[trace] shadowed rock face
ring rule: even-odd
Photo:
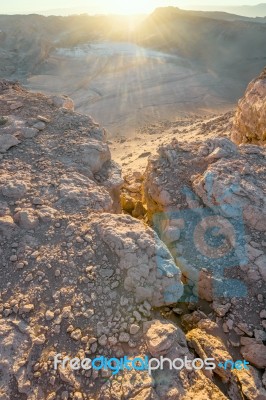
[[[231,138],[237,144],[243,143],[266,144],[266,67],[261,75],[252,81],[248,86],[244,96],[239,102],[234,121]]]

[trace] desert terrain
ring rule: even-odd
[[[45,17],[36,15],[22,16],[0,16],[0,367],[0,400],[266,400],[266,196],[266,72],[265,68],[266,26],[262,20],[220,13],[186,11],[170,8],[159,9],[144,19],[97,16]],[[170,360],[162,369],[121,368],[114,373],[114,362],[118,363],[125,358],[139,360],[165,357]],[[113,364],[99,368],[71,368],[70,363],[63,364],[66,357],[70,359],[113,359]],[[171,362],[186,359],[194,368],[171,368]],[[214,369],[198,368],[200,360],[214,360]],[[237,359],[242,367],[235,367]]]
[[[256,19],[216,12],[206,12],[186,11],[171,7],[156,10],[149,17],[91,17],[86,15],[65,17],[45,17],[36,15],[22,16],[0,16],[0,50],[1,54],[0,73],[3,78],[18,79],[31,90],[52,94],[65,94],[74,99],[76,111],[90,115],[107,129],[110,135],[132,136],[140,128],[147,124],[172,120],[187,113],[200,114],[226,112],[233,108],[243,93],[249,81],[261,71],[265,65],[266,43],[266,25]]]

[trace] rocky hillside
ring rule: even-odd
[[[196,63],[195,67],[201,67],[219,74],[226,73],[227,77],[242,80],[245,84],[262,69],[265,63],[264,55],[266,48],[266,29],[265,20],[259,20],[226,13],[193,11],[182,10],[175,7],[157,8],[149,17],[136,19],[133,24],[136,29],[132,30],[132,22],[129,17],[113,16],[105,16],[75,15],[67,17],[53,16],[45,17],[41,15],[0,15],[0,77],[10,79],[10,77],[22,79],[35,73],[38,68],[43,65],[55,48],[72,48],[80,44],[107,40],[112,41],[138,43],[148,48],[155,48],[171,54],[177,54],[188,61]]]
[[[128,25],[127,18],[122,19],[118,17],[79,15],[66,17],[52,16],[47,17],[32,14],[34,15],[0,15],[0,76],[4,78],[16,77],[21,79],[34,73],[38,67],[44,63],[55,48],[68,47],[72,47],[78,44],[86,43],[99,40],[127,40],[126,27]]]
[[[232,21],[214,18],[216,14],[184,11],[174,7],[166,7],[155,10],[140,26],[138,30],[138,39],[140,43],[148,47],[159,49],[173,54],[177,54],[195,63],[202,68],[206,68],[221,76],[232,77],[237,80],[245,80],[249,81],[265,66],[265,60],[264,56],[266,49],[266,25],[253,22],[239,21],[236,20]],[[250,68],[246,67],[250,63]],[[256,72],[254,68],[258,68]]]
[[[39,93],[30,93],[14,82],[0,81],[0,276],[0,398],[4,400],[52,400],[57,399],[92,400],[132,400],[209,399],[258,400],[266,397],[265,384],[265,300],[265,198],[265,154],[264,149],[253,145],[236,146],[227,138],[210,139],[203,143],[184,144],[174,141],[160,148],[157,156],[150,158],[144,178],[144,197],[142,207],[148,210],[149,224],[121,210],[119,197],[123,183],[120,167],[112,160],[105,131],[91,117],[75,113],[73,102],[68,97],[56,96],[47,97]],[[217,365],[213,372],[194,369],[170,370],[167,366],[150,374],[146,371],[125,370],[114,376],[110,370],[73,370],[61,366],[54,370],[54,356],[59,353],[64,357],[159,357],[195,359],[209,357],[215,358]],[[252,364],[249,370],[226,370],[221,365],[225,360],[244,358]],[[211,238],[203,236],[206,229],[211,231]],[[189,233],[197,229],[193,242]]]

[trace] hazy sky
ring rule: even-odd
[[[0,14],[13,13],[30,13],[63,8],[80,9],[92,13],[141,13],[149,12],[159,6],[165,6],[169,5],[178,6],[185,9],[191,9],[189,8],[199,9],[205,6],[211,7],[240,5],[257,5],[261,0],[0,0]]]

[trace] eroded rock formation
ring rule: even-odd
[[[237,144],[243,143],[266,144],[266,67],[261,75],[252,81],[248,86],[243,98],[239,101],[234,121],[231,138]]]
[[[255,146],[236,147],[230,140],[223,138],[185,145],[175,141],[159,150],[159,155],[150,160],[144,179],[145,199],[152,227],[120,211],[120,189],[123,183],[119,166],[112,161],[104,130],[89,117],[75,113],[72,101],[65,97],[56,99],[28,92],[16,83],[0,81],[0,141],[2,145],[0,159],[0,340],[0,399],[52,400],[57,399],[141,400],[240,399],[257,400],[266,397],[261,373],[265,367],[263,327],[266,319],[262,281],[265,277],[264,235],[265,201],[263,194],[265,190],[264,150]],[[226,372],[220,367],[213,371],[181,369],[172,369],[166,364],[162,370],[146,371],[124,370],[113,376],[111,370],[72,370],[69,366],[55,370],[53,359],[58,352],[63,357],[146,357],[187,358],[190,362],[206,354],[221,363],[231,357],[232,342],[253,366],[250,371]],[[230,266],[228,279],[242,280],[246,285],[247,295],[240,299],[224,292],[218,296],[215,290],[228,288],[220,285],[224,275],[215,275],[209,266],[218,267],[211,243],[204,241],[204,228],[214,231],[222,257],[229,252],[223,272]],[[208,315],[199,310],[191,313],[198,305],[196,296],[212,301]],[[144,177],[137,175],[137,186],[128,181],[124,188],[131,193],[137,193]],[[134,195],[132,213],[139,217],[137,205],[142,204],[138,195]],[[183,329],[166,317],[180,315]],[[199,240],[192,243],[191,229],[197,226]],[[216,384],[217,379],[227,382],[223,392]]]

